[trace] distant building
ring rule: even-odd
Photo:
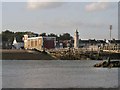
[[[80,48],[84,48],[91,51],[95,51],[99,50],[101,45],[100,41],[94,39],[90,39],[88,40],[79,40],[79,46]]]
[[[77,29],[74,36],[74,48],[78,48],[79,46],[79,37]]]
[[[108,40],[104,46],[103,47],[104,50],[116,50],[120,51],[120,40],[116,40],[114,39],[112,40]]]
[[[103,46],[106,42],[107,41],[101,40],[90,39],[88,40],[81,40],[80,38],[79,43],[79,47],[83,48],[82,47],[97,46]]]
[[[45,36],[31,37],[27,36],[29,35],[24,35],[24,39],[23,37],[24,43],[24,48],[27,49],[37,49],[42,50],[43,48],[46,49],[50,49],[55,48],[56,44],[56,37],[49,37]]]
[[[79,39],[79,34],[77,30],[76,29],[74,36],[74,41],[73,39],[69,40],[60,40],[56,41],[56,37],[41,36],[37,36],[33,35],[35,36],[24,35],[24,39],[23,37],[24,43],[24,48],[27,49],[40,49],[38,50],[47,49],[62,48],[82,48],[86,50],[96,51],[101,50],[110,50],[108,49],[115,50],[120,50],[120,40],[114,40],[116,39],[109,41],[111,40],[97,40],[93,39],[83,40]],[[16,43],[16,41],[13,42]],[[111,44],[108,43],[111,42]]]
[[[17,42],[16,38],[14,36],[14,40],[12,45],[12,49],[20,49],[24,47],[24,43],[22,42]]]

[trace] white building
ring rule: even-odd
[[[17,42],[16,38],[14,36],[14,40],[12,46],[13,44],[12,48],[15,49],[22,49],[20,48],[24,47],[24,43],[22,42]]]
[[[28,35],[24,35],[23,39],[24,41],[24,48],[27,49],[35,49],[42,50],[43,48],[47,49],[51,49],[55,48],[56,44],[56,37],[40,36],[36,37],[28,37]]]
[[[74,39],[74,48],[78,48],[79,46],[79,37],[77,29],[75,32]]]

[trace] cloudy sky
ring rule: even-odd
[[[42,32],[49,33],[61,34],[64,33],[70,33],[73,37],[75,29],[78,29],[80,38],[83,39],[95,38],[96,39],[109,39],[109,25],[113,25],[112,36],[112,38],[118,38],[118,3],[116,2],[103,2],[103,0],[96,0],[96,2],[37,2],[38,0],[29,0],[25,2],[3,2],[1,6],[2,6],[2,29],[3,31],[7,29],[11,30],[12,31],[32,31],[38,33],[44,33]]]

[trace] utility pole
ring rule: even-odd
[[[111,42],[111,37],[112,25],[110,25],[110,44]]]
[[[109,53],[108,64],[110,64],[110,55],[111,43],[111,37],[112,25],[110,25],[110,37],[109,48]]]
[[[109,52],[111,48],[111,37],[112,25],[110,25],[110,37],[109,48]]]

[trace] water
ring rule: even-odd
[[[110,68],[96,68],[92,67],[94,64],[98,62],[99,61],[91,61],[87,60],[77,61],[61,61],[63,60],[56,61],[52,60],[50,61],[46,60],[42,61],[34,60],[13,60],[6,60],[2,62],[2,82],[3,88],[96,88],[100,87],[107,88],[114,87],[118,87],[118,69],[116,68],[108,69]]]

